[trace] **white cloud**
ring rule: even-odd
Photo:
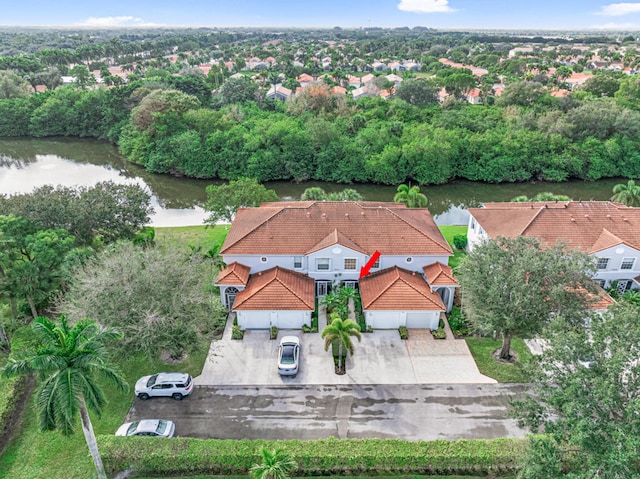
[[[449,0],[401,0],[398,5],[398,9],[404,11],[418,13],[446,13],[456,11],[449,6]]]
[[[602,7],[601,11],[596,13],[597,15],[612,16],[621,16],[636,13],[640,13],[640,3],[613,3]]]
[[[100,27],[124,27],[131,26],[140,27],[159,26],[159,24],[150,23],[145,21],[141,18],[130,16],[109,16],[105,17],[90,17],[76,24],[77,26]]]

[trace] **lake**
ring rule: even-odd
[[[127,162],[113,145],[93,140],[57,139],[0,139],[0,194],[25,193],[45,184],[72,186],[78,185],[91,186],[99,182],[110,180],[119,183],[137,183],[150,192],[155,213],[150,221],[153,226],[181,226],[202,224],[207,213],[201,208],[206,199],[205,187],[210,184],[220,184],[220,180],[201,180],[149,173],[140,166]],[[545,191],[567,195],[576,200],[605,200],[610,198],[613,186],[627,180],[617,179],[607,179],[591,182],[577,181],[561,183],[530,182],[526,183],[490,184],[465,181],[456,181],[446,185],[421,187],[421,191],[429,198],[429,208],[437,223],[443,225],[467,224],[466,208],[479,206],[482,202],[497,201],[508,201],[517,196],[525,195],[530,197]],[[298,199],[306,188],[314,186],[322,187],[328,192],[339,191],[345,188],[353,188],[360,192],[366,200],[379,201],[392,201],[395,191],[395,186],[365,184],[345,185],[332,183],[310,182],[299,184],[288,182],[270,182],[266,186],[275,190],[282,199]]]

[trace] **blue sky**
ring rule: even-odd
[[[0,25],[60,25],[113,26],[179,25],[190,26],[280,26],[303,27],[312,26],[331,27],[335,26],[352,27],[382,26],[389,27],[421,25],[436,28],[569,29],[640,29],[640,1],[615,2],[598,0],[313,0],[126,0],[91,1],[83,0],[34,0],[15,2],[4,0],[0,15]]]

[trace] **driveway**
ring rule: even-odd
[[[427,330],[410,330],[409,341],[400,340],[398,330],[377,330],[372,333],[363,333],[361,343],[355,342],[355,355],[347,357],[347,374],[340,376],[336,375],[330,353],[324,351],[324,342],[318,333],[303,334],[299,331],[280,331],[279,338],[285,335],[299,336],[301,343],[301,365],[297,377],[282,377],[277,374],[277,363],[279,340],[270,340],[268,331],[246,331],[243,341],[231,340],[229,324],[221,340],[213,341],[201,375],[195,378],[195,384],[205,386],[236,385],[319,385],[394,384],[457,384],[464,383],[489,384],[497,381],[480,374],[465,341],[452,339],[435,340]]]
[[[182,401],[160,398],[143,401],[136,399],[126,420],[161,417],[176,422],[176,435],[203,438],[238,439],[300,439],[305,440],[331,437],[344,438],[393,438],[409,440],[458,439],[485,439],[505,437],[524,437],[526,432],[518,428],[514,420],[508,418],[509,401],[525,392],[527,386],[502,384],[466,385],[410,385],[274,386],[249,387],[245,386],[196,387],[193,394]]]

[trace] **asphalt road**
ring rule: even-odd
[[[526,432],[518,428],[513,420],[507,417],[510,399],[522,395],[526,390],[526,385],[494,384],[445,384],[441,385],[351,385],[275,386],[244,386],[196,387],[193,394],[182,401],[165,398],[156,398],[145,401],[135,399],[127,420],[160,418],[173,420],[176,424],[176,435],[203,438],[240,439],[315,439],[331,437],[346,438],[395,438],[408,440],[461,439],[512,437],[524,437]]]

